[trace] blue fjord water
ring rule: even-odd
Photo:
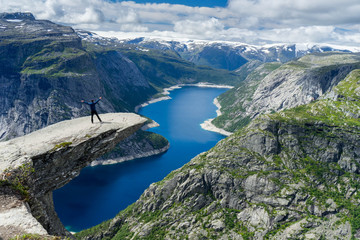
[[[54,191],[54,205],[59,217],[69,231],[78,231],[91,227],[113,217],[120,211],[137,200],[143,192],[150,184],[161,180],[173,170],[180,168],[198,154],[208,150],[225,137],[216,133],[203,130],[200,125],[205,119],[216,117],[216,107],[212,102],[215,97],[226,91],[226,89],[212,88],[185,87],[171,91],[170,95],[172,99],[155,103],[140,109],[139,113],[152,119],[159,123],[160,127],[154,128],[149,130],[165,136],[170,141],[170,149],[165,153],[158,156],[149,157],[112,165],[89,167],[84,168],[79,176],[61,189]]]

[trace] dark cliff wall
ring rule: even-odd
[[[102,115],[105,124],[91,124],[86,117],[74,119],[57,123],[22,137],[0,143],[0,191],[3,195],[0,199],[2,214],[7,214],[18,221],[12,221],[7,218],[1,218],[0,228],[5,230],[0,232],[0,239],[9,234],[13,237],[29,232],[38,230],[29,227],[40,223],[47,235],[72,236],[64,228],[55,211],[52,198],[52,191],[62,187],[81,173],[81,169],[87,166],[94,160],[112,149],[121,141],[132,135],[146,122],[145,118],[132,113],[110,113]],[[18,203],[14,205],[15,198]],[[40,238],[45,240],[45,235]]]
[[[360,54],[338,53],[328,53],[318,54],[310,54],[297,60],[281,65],[278,63],[267,63],[260,66],[250,73],[245,81],[241,83],[233,89],[221,95],[218,99],[221,106],[221,110],[224,114],[216,118],[213,122],[216,126],[229,131],[234,131],[248,124],[250,120],[264,113],[268,113],[290,108],[300,105],[309,103],[317,99],[328,92],[349,74],[351,71],[360,67]]]
[[[358,142],[360,135],[359,111],[360,99],[360,70],[354,70],[329,93],[324,98],[311,103],[277,113],[260,116],[244,128],[218,143],[213,149],[199,155],[181,168],[172,172],[163,180],[150,186],[137,202],[118,214],[114,219],[94,228],[77,234],[78,238],[89,239],[115,238],[130,239],[134,237],[141,239],[174,239],[178,238],[201,239],[294,239],[350,239],[359,237],[360,209],[358,189],[360,178],[360,150]]]
[[[134,64],[118,52],[104,49],[94,52],[82,46],[81,40],[73,29],[46,21],[39,21],[25,17],[16,22],[10,21],[6,18],[0,18],[0,23],[3,27],[0,32],[0,100],[4,103],[0,107],[0,139],[6,139],[22,135],[56,122],[88,114],[88,107],[81,104],[80,100],[84,99],[88,101],[103,96],[103,101],[98,106],[99,112],[130,111],[138,104],[143,102],[157,92],[147,81]]]

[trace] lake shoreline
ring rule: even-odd
[[[122,162],[118,164],[91,166],[84,169],[79,176],[70,183],[54,192],[54,203],[60,218],[69,231],[77,232],[96,225],[114,216],[137,200],[148,186],[155,182],[160,181],[173,171],[183,166],[200,153],[208,150],[217,144],[224,136],[220,134],[204,130],[198,125],[205,120],[216,116],[215,112],[217,108],[213,104],[213,99],[228,89],[214,88],[184,87],[175,91],[171,90],[179,87],[174,85],[170,90],[172,100],[150,105],[139,110],[139,114],[143,115],[158,122],[161,126],[150,129],[150,131],[165,137],[170,144],[170,148],[164,153],[152,157],[138,158]],[[141,138],[134,136],[133,142],[129,141],[122,146],[125,150],[122,155],[138,157],[138,153],[147,152],[154,153],[147,142],[141,142]],[[155,141],[153,146],[158,146],[159,150],[168,144],[159,145],[160,141]],[[112,160],[120,157],[113,155]],[[156,122],[149,125],[156,126]]]
[[[170,94],[170,92],[176,89],[181,89],[182,87],[193,86],[197,87],[214,88],[226,88],[230,89],[234,86],[224,85],[217,85],[209,83],[201,82],[203,83],[191,84],[181,84],[175,85],[171,87],[163,89],[162,94],[168,96],[157,97],[159,98],[154,98],[135,107],[136,114],[141,108],[157,102],[163,101],[171,99]],[[116,158],[112,159],[100,160],[94,160],[89,166],[93,167],[99,165],[108,165],[120,163],[127,161],[135,160],[141,158],[153,156],[161,154],[165,152],[169,149],[170,145],[168,145],[163,148],[159,149],[154,149],[150,151],[139,154]],[[207,131],[215,132],[225,136],[230,136],[232,133],[222,129],[218,128],[210,122],[215,118],[211,118],[206,120],[200,124],[201,128]],[[217,98],[213,99],[213,103],[217,108],[216,112],[218,117],[221,115],[221,106],[217,100]],[[151,128],[160,126],[159,124],[153,121],[153,122],[147,124],[142,127],[144,131]]]
[[[210,118],[212,119],[208,119],[199,125],[205,130],[215,132],[221,134],[225,136],[229,136],[233,133],[217,127],[213,124],[212,125],[212,120],[215,118]],[[221,106],[216,97],[213,101],[213,103],[218,109],[216,110],[217,116],[217,117],[221,115]]]
[[[139,154],[131,155],[123,157],[116,158],[112,159],[100,160],[94,160],[89,166],[93,167],[99,165],[109,165],[121,163],[127,161],[129,161],[147,157],[154,156],[161,154],[165,152],[170,148],[170,144],[166,144],[168,145],[164,147],[159,149],[155,149],[150,151],[141,153]]]
[[[160,97],[150,99],[150,100],[136,106],[134,110],[136,114],[137,112],[138,114],[139,109],[148,105],[154,103],[161,101],[169,100],[172,98],[171,97],[167,95],[170,95],[170,91],[184,87],[191,86],[199,87],[214,88],[225,88],[232,89],[233,87],[234,86],[226,85],[218,85],[206,82],[199,82],[201,83],[191,84],[179,84],[172,86],[168,88],[164,88],[162,93],[160,94],[165,95]]]

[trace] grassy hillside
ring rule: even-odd
[[[240,83],[237,87],[223,94],[218,98],[223,115],[213,120],[213,124],[228,131],[234,131],[246,125],[250,120],[259,116],[264,113],[274,112],[308,103],[317,99],[329,91],[351,71],[360,67],[360,58],[359,54],[338,53],[314,53],[284,64],[274,63],[265,64],[257,68],[251,73],[250,73],[245,81]]]
[[[229,137],[219,142],[213,149],[199,155],[181,168],[172,172],[163,180],[150,186],[137,202],[118,214],[115,218],[88,230],[76,234],[77,239],[232,239],[356,239],[360,237],[360,197],[358,193],[360,178],[360,150],[358,142],[360,135],[360,70],[354,70],[327,94],[323,98],[304,105],[276,113],[264,115],[254,120],[246,127],[241,129]]]
[[[208,82],[216,84],[221,84],[234,85],[240,82],[239,76],[235,73],[224,70],[215,69],[205,66],[197,66],[193,63],[187,61],[170,51],[166,52],[155,50],[142,51],[122,49],[121,52],[135,63],[147,79],[156,87],[161,88],[183,83],[189,83]]]
[[[250,117],[245,115],[246,108],[250,105],[253,95],[261,81],[271,72],[280,67],[282,63],[266,63],[261,65],[248,74],[244,82],[242,82],[234,88],[224,93],[218,97],[218,100],[221,105],[221,111],[222,115],[213,120],[212,123],[218,127],[224,128],[228,131],[232,132],[245,126],[251,121]]]

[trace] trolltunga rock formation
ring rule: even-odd
[[[20,234],[29,233],[44,235],[51,235],[70,236],[58,218],[53,206],[52,193],[55,189],[60,188],[79,175],[80,171],[92,161],[113,148],[118,143],[135,132],[145,123],[146,119],[135,114],[129,113],[109,113],[101,116],[103,123],[96,122],[92,125],[89,117],[85,117],[61,122],[47,127],[27,135],[4,142],[0,142],[0,238],[6,239]]]

